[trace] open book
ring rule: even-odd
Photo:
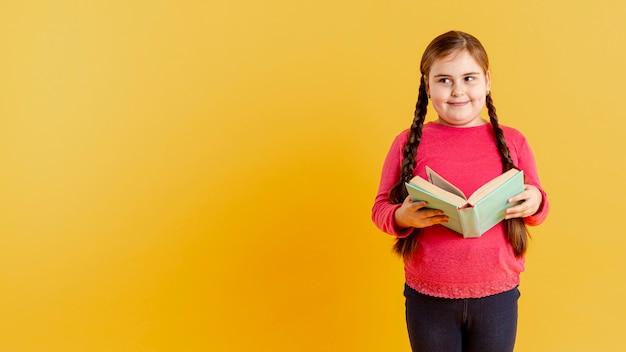
[[[506,209],[521,202],[507,203],[508,199],[524,191],[524,180],[523,171],[512,169],[496,177],[479,188],[468,198],[456,187],[447,181],[428,167],[425,168],[430,182],[418,176],[414,177],[406,186],[409,194],[414,201],[428,201],[428,208],[442,210],[449,218],[449,222],[440,224],[461,234],[466,238],[478,237],[504,219]]]

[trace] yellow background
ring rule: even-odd
[[[624,112],[626,5],[619,1],[355,1],[219,0],[199,1],[1,1],[0,14],[0,351],[408,351],[403,314],[402,263],[389,252],[392,241],[370,222],[370,211],[384,156],[394,136],[410,124],[417,91],[419,58],[429,40],[452,28],[473,33],[484,43],[492,61],[493,95],[502,123],[520,129],[530,141],[553,209],[547,223],[532,230],[533,240],[522,280],[517,351],[619,351],[623,349],[623,319],[626,314],[624,208],[626,117]]]

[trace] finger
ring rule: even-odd
[[[520,201],[524,201],[529,198],[529,195],[525,191],[515,196],[510,198],[508,201],[510,203],[514,203]]]
[[[509,202],[525,201],[534,197],[538,193],[540,196],[540,193],[536,187],[532,185],[526,184],[524,186],[524,191],[523,191],[519,194],[509,199]]]
[[[429,204],[425,201],[421,201],[419,200],[413,201],[409,195],[405,200],[405,204],[406,202],[409,206],[409,209],[413,211],[416,211],[427,206]]]
[[[522,213],[526,208],[524,203],[519,204],[521,205],[514,206],[507,209],[506,210],[506,214],[513,214]]]
[[[448,223],[449,219],[449,217],[445,215],[440,215],[432,217],[431,218],[431,219],[433,222],[437,224],[442,223]]]
[[[435,216],[429,217],[425,219],[429,224],[430,225],[434,225],[438,224],[447,223],[449,220],[448,216],[442,215],[439,215]]]
[[[422,218],[426,218],[443,217],[447,218],[443,211],[435,209],[424,209],[420,211],[420,215]]]
[[[448,221],[448,217],[443,215],[439,215],[437,216],[421,218],[416,218],[414,223],[414,227],[418,228],[422,228],[438,224],[447,223]]]
[[[522,204],[507,209],[506,212],[505,219],[509,219],[513,218],[524,217],[530,215],[530,208],[526,203],[522,203]]]

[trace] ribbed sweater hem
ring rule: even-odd
[[[425,281],[405,275],[407,285],[417,291],[423,294],[436,297],[453,299],[476,298],[480,298],[490,296],[511,290],[519,285],[520,281],[519,276],[513,277],[508,280],[490,283],[455,284],[432,282]]]

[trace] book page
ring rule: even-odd
[[[438,174],[433,170],[430,167],[426,166],[426,172],[431,183],[436,186],[442,189],[459,196],[464,199],[468,199],[467,198],[462,191],[453,185]]]
[[[470,204],[474,204],[481,199],[505,183],[519,173],[523,173],[522,171],[515,169],[511,169],[488,182],[479,188],[472,194],[468,200]]]
[[[420,192],[425,193],[429,195],[445,201],[458,207],[464,207],[467,203],[464,197],[460,197],[455,194],[442,189],[424,179],[419,176],[414,176],[407,185],[415,189]],[[417,194],[413,199],[425,200]]]

